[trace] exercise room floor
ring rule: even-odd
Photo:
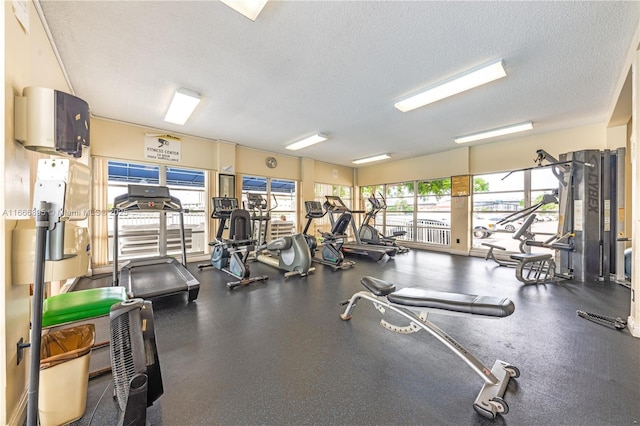
[[[361,425],[474,425],[478,424],[517,425],[632,425],[640,422],[640,340],[631,336],[628,330],[618,331],[577,317],[576,309],[626,319],[629,313],[630,289],[614,283],[566,283],[524,286],[515,279],[514,271],[481,259],[413,250],[382,265],[355,258],[355,268],[336,272],[317,263],[315,273],[307,277],[283,279],[282,272],[262,264],[250,263],[252,275],[267,274],[270,281],[228,291],[225,283],[233,277],[214,269],[199,271],[194,263],[188,266],[201,283],[198,300],[187,304],[186,294],[154,299],[156,334],[165,393],[148,411],[148,421],[154,425],[293,425],[312,424]],[[338,317],[344,308],[338,304],[363,288],[358,280],[366,274],[396,283],[398,288],[413,286],[448,291],[509,297],[517,306],[513,315],[500,319],[430,315],[429,319],[462,344],[490,369],[497,358],[519,367],[522,376],[510,382],[504,398],[511,412],[490,422],[476,414],[472,405],[484,382],[465,363],[426,332],[401,336],[379,326],[381,315],[370,302],[361,300],[348,323]],[[113,425],[117,416],[112,394],[110,373],[90,380],[86,415],[73,425]],[[78,288],[88,288],[101,280],[85,280]],[[386,314],[386,320],[403,325],[397,316]]]

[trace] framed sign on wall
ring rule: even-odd
[[[453,176],[451,179],[451,196],[456,197],[462,197],[470,195],[470,175],[463,175],[459,176]]]

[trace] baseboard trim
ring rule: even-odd
[[[635,317],[629,316],[627,320],[627,327],[630,331],[632,335],[633,336],[639,338],[640,338],[640,324],[636,324],[634,318]]]
[[[451,249],[449,252],[450,254],[455,255],[468,256],[470,255],[469,251],[463,250],[457,250]]]
[[[11,416],[8,420],[8,426],[20,426],[24,425],[26,421],[27,407],[27,401],[28,391],[29,390],[25,389],[21,396],[21,397],[13,412]]]

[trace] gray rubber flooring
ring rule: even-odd
[[[154,299],[156,333],[165,393],[148,411],[148,421],[154,425],[482,425],[632,425],[640,422],[640,340],[631,336],[628,330],[618,331],[577,317],[576,309],[627,319],[630,303],[630,289],[614,283],[558,283],[523,287],[514,277],[514,271],[480,259],[413,250],[382,265],[357,258],[355,268],[335,272],[318,264],[312,276],[284,279],[281,272],[266,265],[251,263],[252,274],[269,274],[269,281],[229,291],[225,284],[233,277],[214,269],[198,271],[195,264],[188,267],[201,282],[198,300],[187,304],[186,294]],[[358,281],[366,274],[394,282],[398,288],[414,286],[456,292],[510,297],[516,305],[515,314],[503,319],[430,315],[429,319],[456,339],[490,368],[497,358],[519,367],[522,377],[512,380],[504,397],[511,412],[492,421],[481,418],[471,406],[483,382],[466,364],[426,332],[400,336],[379,326],[381,315],[370,302],[360,301],[350,322],[340,321],[341,302],[363,288]],[[90,380],[86,415],[74,425],[113,425],[117,415],[108,374]],[[76,288],[99,285],[100,280],[86,280]],[[400,320],[387,314],[387,321]]]

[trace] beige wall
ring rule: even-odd
[[[30,209],[31,185],[31,165],[36,154],[26,150],[13,139],[14,96],[22,94],[23,87],[32,86],[39,86],[52,88],[68,92],[69,88],[53,52],[33,4],[28,1],[29,23],[29,34],[23,29],[13,14],[12,2],[5,1],[2,6],[4,29],[5,63],[3,68],[5,73],[4,100],[4,148],[2,152],[3,158],[1,162],[3,181],[0,208],[3,212],[9,212],[13,209]],[[20,337],[29,342],[29,286],[16,286],[11,281],[11,231],[17,223],[3,214],[0,230],[0,238],[4,243],[0,260],[0,269],[4,274],[4,291],[0,293],[0,302],[3,324],[1,328],[0,353],[4,374],[0,374],[0,400],[4,402],[0,407],[0,424],[22,423],[25,415],[28,358],[17,365],[16,344]]]
[[[516,138],[500,142],[464,147],[441,153],[403,160],[382,163],[357,169],[357,184],[360,186],[400,182],[414,180],[443,178],[456,175],[479,174],[518,169],[535,166],[536,150],[543,149],[555,157],[562,153],[586,149],[602,149],[626,146],[622,128],[609,131],[604,123],[547,133],[533,136]]]
[[[350,167],[341,166],[320,162],[315,162],[314,172],[315,178],[315,182],[324,184],[346,186],[352,186],[355,184],[354,179],[354,169]]]
[[[360,168],[356,173],[350,168],[244,148],[234,144],[189,137],[183,137],[183,166],[234,174],[246,174],[298,180],[303,200],[313,198],[313,182],[353,186],[355,174],[359,185],[400,182],[408,180],[441,178],[453,175],[493,172],[532,166],[536,149],[543,148],[553,155],[586,148],[602,149],[619,147],[621,129],[609,129],[604,124],[559,131],[537,136],[517,138],[508,141],[471,147],[461,147],[445,153]],[[13,15],[13,3],[5,0],[0,17],[3,23],[2,43],[5,47],[4,68],[4,149],[0,151],[0,167],[4,183],[0,187],[0,209],[4,212],[14,208],[29,208],[34,154],[23,149],[13,138],[13,97],[29,86],[40,86],[70,91],[32,3],[28,2],[30,25],[29,33],[25,32]],[[11,281],[11,231],[17,222],[3,214],[0,238],[4,243],[0,257],[0,271],[4,271],[4,291],[0,292],[0,302],[3,325],[0,329],[0,360],[4,370],[0,378],[0,424],[22,424],[25,415],[27,360],[16,366],[16,343],[19,338],[29,341],[29,286],[15,286]],[[139,146],[131,141],[143,140],[146,128],[97,119],[92,121],[92,155],[142,161],[144,157]],[[633,58],[634,73],[633,148],[637,145],[640,88],[640,55],[636,52]],[[640,200],[634,187],[633,239],[640,242]],[[452,208],[453,221],[464,221],[469,207],[467,198]],[[634,334],[639,335],[640,304],[631,303],[631,325],[635,324]],[[640,252],[634,249],[634,292],[640,281]],[[632,148],[633,182],[637,182],[640,151]],[[267,168],[264,161],[267,156],[275,156],[280,164],[274,169]],[[214,186],[216,179],[210,179],[210,185]],[[461,245],[469,244],[463,239]]]
[[[261,176],[294,180],[300,180],[301,170],[300,158],[278,154],[271,153],[246,147],[238,146],[236,149],[236,173],[244,175]],[[274,157],[277,161],[277,166],[274,168],[269,168],[266,163],[267,157]]]
[[[357,168],[357,185],[363,186],[387,183],[395,183],[413,180],[445,178],[454,175],[461,175],[468,174],[469,166],[469,147],[464,147],[445,152],[403,160],[389,162],[385,162],[364,167]]]
[[[546,133],[533,136],[516,138],[496,143],[476,146],[471,148],[470,174],[478,174],[531,167],[535,166],[534,160],[538,149],[543,149],[556,158],[563,153],[587,149],[607,149],[607,140],[606,123],[592,125]],[[496,164],[500,165],[501,170],[496,170]]]
[[[145,158],[145,135],[163,133],[163,131],[104,119],[92,118],[91,125],[91,155],[108,158],[155,163],[161,162],[150,160]],[[181,155],[179,164],[164,162],[162,164],[196,168],[206,170],[218,170],[218,143],[214,141],[171,133],[180,138]]]

